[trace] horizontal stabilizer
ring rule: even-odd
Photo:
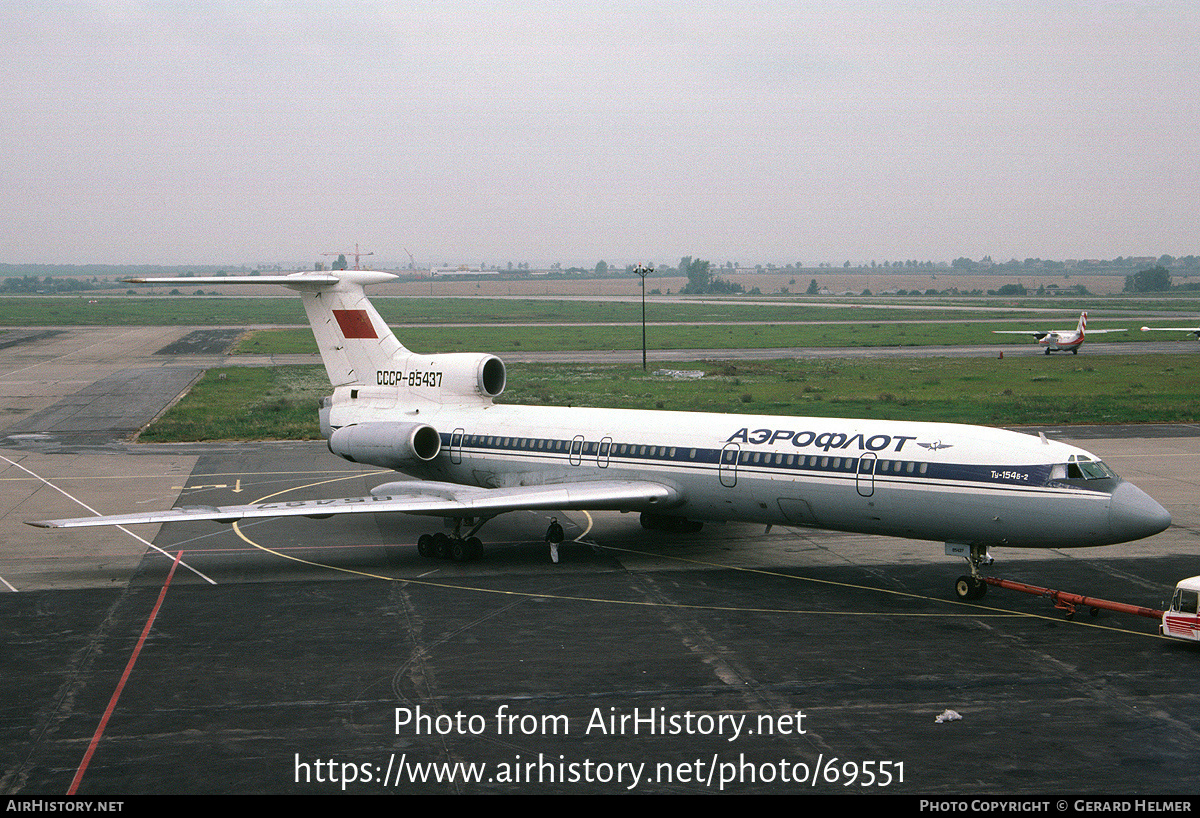
[[[209,285],[222,284],[275,284],[292,285],[301,283],[330,285],[337,284],[340,279],[335,275],[327,273],[297,273],[286,275],[254,276],[198,276],[142,278],[138,277],[123,279],[124,283],[141,284],[205,284]]]
[[[316,286],[332,286],[344,281],[359,286],[389,282],[399,278],[396,274],[377,271],[347,271],[333,272],[301,272],[283,275],[200,276],[182,277],[129,278],[122,280],[126,283],[139,284],[202,284],[209,285],[232,284],[267,284],[282,285],[297,288]]]

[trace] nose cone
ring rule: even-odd
[[[1110,528],[1116,542],[1125,542],[1151,536],[1168,528],[1171,523],[1171,516],[1163,507],[1133,484],[1126,482],[1121,482],[1112,493],[1109,515]]]

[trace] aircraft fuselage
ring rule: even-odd
[[[1139,489],[1115,476],[1068,478],[1065,464],[1077,458],[1098,462],[1098,458],[1072,446],[1006,430],[956,424],[601,409],[493,405],[485,408],[441,409],[422,418],[440,431],[441,450],[434,460],[402,469],[415,477],[493,488],[627,478],[669,484],[680,499],[672,508],[627,508],[694,520],[745,521],[774,525],[799,526],[970,544],[1027,547],[1101,546],[1151,535],[1169,526],[1170,516]]]
[[[1083,334],[1079,332],[1069,332],[1065,333],[1053,332],[1049,332],[1037,342],[1046,348],[1047,352],[1054,351],[1062,351],[1069,350],[1076,352],[1083,342]]]
[[[644,525],[688,530],[699,521],[733,521],[818,528],[946,542],[947,552],[964,555],[972,571],[955,582],[961,599],[975,599],[987,589],[979,574],[990,546],[1065,547],[1113,544],[1154,535],[1170,525],[1170,514],[1083,449],[1002,429],[939,423],[496,404],[508,379],[503,361],[487,353],[416,353],[403,346],[364,295],[363,286],[391,281],[395,276],[371,270],[213,278],[215,283],[279,284],[300,292],[334,392],[320,407],[321,427],[333,454],[421,479],[378,484],[368,497],[275,501],[239,506],[198,506],[100,517],[34,521],[33,526],[56,528],[206,519],[234,523],[249,518],[399,512],[451,519],[455,535],[423,534],[415,544],[422,555],[471,559],[483,550],[474,533],[491,517],[513,511],[621,510],[642,513]],[[1047,347],[1079,349],[1088,316],[1081,314],[1077,332],[1034,333]],[[193,278],[160,280],[164,283],[213,283]]]

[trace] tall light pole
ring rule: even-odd
[[[647,368],[646,335],[645,291],[645,278],[648,274],[653,272],[653,268],[639,264],[634,271],[641,279],[642,332],[642,348],[643,369],[645,372]]]

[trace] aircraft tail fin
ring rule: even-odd
[[[411,353],[398,340],[367,298],[363,289],[365,285],[387,282],[399,277],[390,273],[361,270],[343,270],[332,272],[303,272],[287,275],[128,279],[129,283],[176,284],[278,284],[299,292],[332,386],[375,383],[375,372],[397,370],[397,362]]]
[[[365,295],[363,285],[393,280],[397,276],[371,271],[338,271],[338,283],[331,285],[299,283],[285,285],[300,292],[308,318],[330,381],[335,386],[375,383],[375,372],[395,369],[400,360],[410,355],[410,351],[402,345]]]
[[[1087,311],[1082,311],[1077,328],[1077,332],[1079,333],[1081,337],[1084,335],[1086,329],[1087,317]]]
[[[327,374],[336,391],[330,403],[335,418],[327,422],[323,411],[323,425],[340,426],[396,407],[419,412],[419,407],[449,404],[487,405],[505,389],[506,369],[500,358],[484,353],[450,353],[429,355],[414,353],[402,345],[363,292],[366,285],[388,282],[399,276],[382,271],[344,270],[331,272],[302,272],[289,275],[127,279],[131,283],[184,284],[277,284],[300,292]]]

